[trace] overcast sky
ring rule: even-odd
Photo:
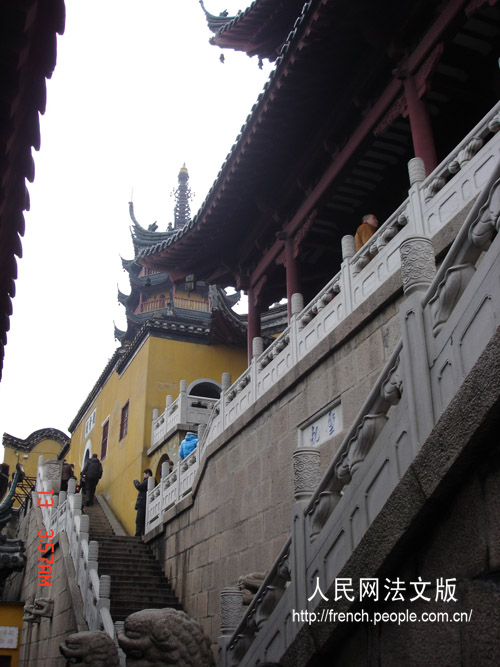
[[[133,256],[128,208],[132,192],[136,218],[144,228],[156,220],[161,232],[173,218],[172,190],[176,187],[179,168],[186,163],[195,197],[191,205],[192,216],[197,212],[271,71],[268,63],[259,71],[257,59],[225,49],[225,64],[219,61],[221,50],[208,44],[210,34],[199,0],[66,0],[67,17],[65,34],[58,38],[58,57],[54,75],[48,83],[47,110],[41,121],[42,148],[35,155],[35,183],[28,184],[32,208],[27,214],[22,259],[18,261],[19,276],[0,389],[0,430],[24,439],[37,429],[51,426],[65,432],[114,351],[113,322],[125,329],[124,308],[117,303],[117,287],[129,294],[127,275],[122,270],[120,256],[129,259]],[[205,0],[205,7],[215,15],[226,8],[231,15],[249,5],[249,0]]]

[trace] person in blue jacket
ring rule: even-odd
[[[198,438],[196,434],[191,432],[187,432],[185,437],[180,446],[179,454],[181,459],[185,459],[196,447],[198,443]]]

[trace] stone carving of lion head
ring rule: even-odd
[[[210,646],[210,640],[204,633],[200,624],[184,612],[170,608],[163,609],[148,609],[131,614],[125,621],[123,631],[118,632],[118,639],[120,646],[127,656],[127,667],[161,667],[165,665],[176,665],[176,667],[213,667],[214,659]]]
[[[65,641],[60,644],[59,648],[61,653],[67,660],[67,665],[81,667],[119,667],[119,661],[118,652],[114,642],[107,633],[96,631],[84,631],[67,636]]]

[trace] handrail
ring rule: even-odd
[[[44,505],[40,506],[43,522],[47,532],[52,530],[55,535],[61,532],[67,532],[70,556],[73,562],[76,580],[82,596],[84,617],[90,630],[105,630],[113,640],[116,637],[113,622],[109,612],[110,602],[110,577],[106,575],[98,576],[98,542],[89,540],[89,516],[81,514],[82,495],[75,493],[75,480],[71,479],[68,484],[68,492],[49,494],[53,501],[53,506]],[[51,479],[44,475],[45,466],[43,456],[39,456],[36,491],[42,492],[47,496],[53,486]]]
[[[301,461],[295,487],[296,502],[292,510],[291,535],[287,543],[290,549],[290,582],[286,586],[286,606],[271,591],[282,554],[274,563],[268,576],[232,635],[220,637],[219,643],[221,667],[249,667],[262,661],[280,659],[300,631],[304,621],[289,623],[290,608],[314,611],[321,600],[313,595],[313,580],[321,584],[320,590],[328,591],[408,468],[498,327],[497,314],[500,308],[500,294],[497,288],[500,264],[500,164],[497,157],[497,163],[438,272],[435,274],[433,246],[425,236],[414,236],[407,239],[401,250],[405,299],[400,309],[402,335],[324,475],[319,480],[319,451],[298,448],[295,454]],[[436,325],[436,300],[444,290],[443,307]],[[318,482],[310,483],[312,459],[317,462]],[[452,368],[453,375],[445,377],[445,368]],[[304,494],[304,479],[310,486]]]
[[[368,299],[376,288],[401,268],[398,249],[403,241],[416,234],[434,238],[455,213],[440,214],[442,204],[453,197],[459,201],[461,209],[474,200],[483,189],[483,181],[476,182],[475,170],[481,170],[481,177],[490,172],[496,159],[500,142],[500,105],[499,101],[430,175],[414,178],[408,196],[386,220],[368,243],[357,253],[345,254],[341,269],[316,296],[299,312],[293,316],[289,326],[269,347],[256,357],[240,377],[221,393],[220,399],[214,404],[198,446],[201,459],[196,465],[204,467],[206,447],[269,390],[286,373],[357,308]],[[446,170],[448,181],[431,193],[430,186]],[[435,290],[443,280],[446,270],[443,264],[433,282]],[[458,258],[458,246],[454,245],[448,258]],[[457,237],[464,240],[468,233],[463,228]],[[482,143],[469,146],[474,137],[479,137]],[[348,434],[351,438],[355,436],[353,424]],[[478,212],[480,207],[476,204],[473,208]],[[468,274],[464,273],[463,285]],[[430,290],[427,299],[432,299]]]

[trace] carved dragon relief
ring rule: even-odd
[[[445,273],[443,280],[439,283],[435,294],[429,302],[429,307],[431,315],[432,329],[434,336],[438,335],[452,312],[475,272],[474,264],[478,256],[478,252],[487,250],[500,228],[500,180],[497,180],[490,190],[487,201],[480,209],[476,219],[469,228],[467,246],[463,247],[461,254],[462,259],[466,260],[449,268]]]
[[[500,180],[497,180],[491,189],[486,203],[481,208],[477,219],[471,226],[469,232],[469,240],[475,247],[486,251],[500,227]]]
[[[32,603],[26,603],[24,607],[23,621],[30,623],[39,623],[42,617],[48,618],[52,618],[53,614],[54,600],[49,598],[38,597],[40,598],[34,598]]]
[[[475,272],[474,266],[468,263],[450,267],[446,272],[443,280],[438,286],[435,295],[429,302],[432,324],[432,329],[434,336],[437,336],[447,321],[454,308]]]

